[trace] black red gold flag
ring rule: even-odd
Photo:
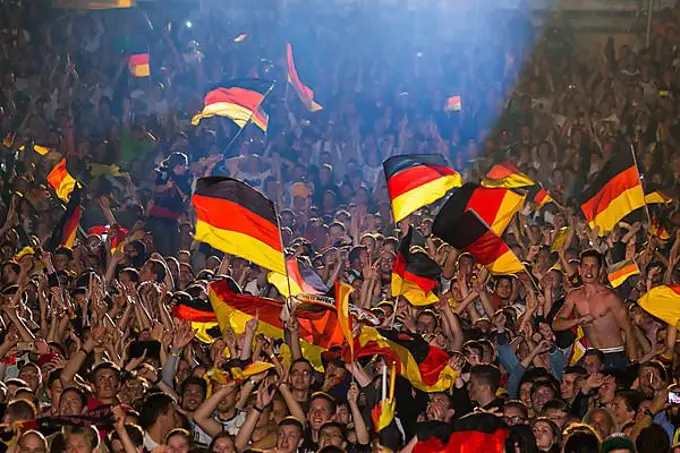
[[[630,277],[634,275],[639,275],[640,271],[635,261],[631,259],[632,260],[625,260],[614,264],[608,267],[607,274],[608,279],[612,287],[616,288],[623,284]]]
[[[221,338],[221,333],[218,321],[210,302],[199,299],[191,299],[187,297],[186,299],[179,299],[173,307],[172,310],[174,316],[179,319],[190,322],[192,330],[194,331],[197,339],[203,343],[212,344],[215,338]]]
[[[65,247],[72,248],[75,240],[82,213],[81,201],[82,189],[79,185],[76,185],[66,206],[66,209],[52,233],[51,237],[46,245],[46,250],[53,251],[61,247]]]
[[[448,364],[449,355],[441,349],[431,345],[418,334],[387,329],[376,329],[371,327],[363,326],[360,335],[355,339],[354,348],[354,357],[358,358],[379,355],[388,363],[395,363],[398,374],[410,382],[415,388],[427,392],[439,392],[448,390],[454,384],[457,374]],[[345,350],[347,357],[349,354],[349,346]]]
[[[63,158],[55,165],[47,176],[47,182],[54,190],[59,198],[65,202],[68,202],[71,193],[74,189],[76,185],[76,180],[68,171],[65,158]]]
[[[203,177],[198,180],[192,200],[196,216],[195,240],[204,242],[221,251],[241,257],[263,267],[282,274],[286,273],[284,254],[274,203],[256,190],[241,181],[226,177]]]
[[[469,453],[473,452],[486,453],[503,453],[514,450],[513,444],[508,451],[505,447],[510,435],[509,427],[500,418],[492,414],[480,412],[473,412],[454,421],[453,426],[439,422],[428,422],[420,424],[416,433],[417,441],[411,453]]]
[[[598,235],[603,236],[614,229],[618,222],[632,212],[645,206],[645,194],[640,182],[639,174],[631,152],[626,152],[607,161],[592,183],[577,197],[582,211],[591,229],[599,228]]]
[[[128,67],[131,74],[135,77],[141,78],[142,77],[150,77],[150,58],[148,53],[129,54],[128,61]]]
[[[267,278],[270,283],[275,286],[279,294],[287,297],[302,294],[323,295],[329,292],[330,289],[312,266],[301,263],[297,258],[293,257],[286,260],[287,275],[275,272],[270,272]]]
[[[668,191],[663,188],[659,185],[654,183],[645,183],[643,186],[645,194],[645,201],[647,205],[656,204],[669,204],[673,202],[673,198]]]
[[[655,287],[644,295],[638,300],[638,304],[646,311],[653,316],[672,326],[677,326],[680,321],[680,284],[674,284],[670,285],[662,285]]]
[[[466,211],[461,214],[459,210],[454,210],[447,204],[440,211],[436,217],[433,226],[433,234],[458,249],[472,254],[480,264],[484,266],[493,274],[501,275],[508,274],[513,274],[523,271],[524,267],[517,257],[502,239],[491,230],[475,211],[471,210]]]
[[[257,125],[263,132],[267,131],[269,117],[262,107],[264,99],[273,86],[273,82],[253,78],[235,80],[209,91],[204,98],[204,107],[202,111],[194,116],[191,121],[194,126],[199,124],[202,119],[218,116],[229,118],[242,128],[250,121]]]
[[[296,67],[293,56],[292,45],[288,42],[286,46],[287,65],[288,75],[287,73],[288,80],[302,102],[309,111],[313,112],[321,110],[323,107],[314,101],[314,91],[305,85],[304,85],[299,76]]]
[[[492,167],[486,175],[485,179],[481,183],[482,187],[493,188],[523,189],[527,190],[527,200],[531,202],[536,208],[540,208],[549,203],[554,201],[540,183],[536,182],[520,171],[512,164],[507,162],[502,164],[497,164]]]
[[[387,159],[383,164],[388,190],[392,203],[393,213],[395,222],[399,222],[415,211],[445,196],[448,191],[456,187],[460,187],[462,183],[460,174],[447,166],[447,163],[442,155],[436,154],[408,154],[394,156]]]
[[[426,251],[420,247],[412,247],[412,238],[414,234],[414,228],[410,227],[408,232],[402,241],[392,269],[391,288],[392,297],[403,296],[413,305],[422,306],[436,303],[440,298],[432,291],[437,287],[441,273],[441,267],[427,255]]]

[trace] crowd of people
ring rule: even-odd
[[[422,452],[427,429],[456,426],[472,414],[497,417],[509,430],[508,452],[680,452],[680,376],[676,327],[650,315],[635,302],[655,287],[679,282],[680,234],[676,191],[680,185],[679,69],[680,7],[658,13],[651,46],[637,48],[609,41],[593,58],[569,53],[568,43],[535,36],[524,13],[493,12],[460,31],[446,29],[447,4],[418,14],[397,4],[207,1],[195,9],[153,3],[151,7],[98,11],[55,10],[48,0],[0,1],[0,213],[0,396],[3,411],[1,445],[18,453],[161,452],[362,452],[388,449]],[[394,370],[386,359],[350,360],[343,354],[326,354],[321,368],[302,353],[294,309],[286,321],[284,338],[269,338],[252,318],[241,333],[228,329],[207,343],[171,308],[187,301],[208,301],[211,283],[226,279],[236,292],[281,299],[264,269],[193,240],[194,219],[190,199],[197,178],[212,175],[232,176],[261,191],[278,206],[282,239],[289,255],[313,267],[330,288],[337,280],[354,286],[351,303],[373,313],[382,327],[417,336],[445,353],[457,379],[442,391],[424,392],[397,376],[393,430],[378,436],[372,410],[382,399],[381,384]],[[395,226],[381,162],[406,152],[442,154],[467,182],[479,182],[494,163],[510,162],[547,190],[555,202],[538,209],[529,205],[515,217],[503,238],[527,269],[515,275],[489,275],[470,254],[460,252],[430,234],[438,204],[419,210]],[[671,201],[649,207],[651,213],[601,236],[589,228],[575,199],[609,160],[634,152],[641,179],[668,193]],[[257,77],[277,82],[261,107],[270,115],[267,133],[217,117],[190,124],[208,89],[227,79]],[[391,272],[401,240],[412,224],[426,239],[425,250],[443,268],[434,304],[419,308],[391,295]],[[75,244],[50,250],[47,244],[65,209],[45,177],[61,159],[82,187],[82,214]],[[285,42],[294,43],[299,73],[324,110],[309,113],[286,83]],[[605,278],[614,251],[635,262],[640,272],[613,289]],[[235,370],[263,361],[276,366],[244,379],[219,379],[216,370]],[[133,77],[128,70],[129,53],[149,53],[151,77]],[[576,330],[584,333],[587,347],[575,361]],[[456,95],[460,108],[447,108],[446,98]]]

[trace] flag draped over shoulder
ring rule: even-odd
[[[217,320],[222,330],[228,326],[237,334],[241,334],[245,332],[246,323],[258,315],[259,319],[257,332],[274,339],[283,339],[283,324],[281,320],[281,313],[284,308],[284,303],[278,300],[258,297],[236,293],[230,288],[227,279],[210,283],[209,297]],[[334,306],[328,306],[308,302],[296,309],[296,315],[300,328],[299,334],[304,355],[318,368],[321,364],[321,353],[333,346],[341,346],[344,341],[344,336],[337,319],[337,314]]]
[[[293,56],[292,45],[288,42],[286,46],[287,68],[288,72],[287,77],[289,82],[296,92],[301,101],[309,111],[313,112],[321,110],[323,107],[314,101],[314,92],[309,87],[305,86],[298,75]]]
[[[241,128],[245,127],[250,120],[263,131],[267,131],[269,117],[262,107],[265,97],[272,87],[274,82],[252,78],[250,79],[240,79],[229,82],[208,92],[204,99],[204,107],[202,111],[194,116],[191,121],[194,126],[199,124],[202,119],[218,116],[229,118]]]
[[[425,250],[415,250],[412,254],[411,247],[415,228],[411,227],[402,241],[392,269],[391,292],[393,297],[404,296],[412,305],[421,306],[435,303],[440,299],[433,292],[437,285],[441,274],[441,267],[428,256]]]
[[[311,266],[303,264],[296,258],[288,258],[286,262],[287,275],[275,272],[269,273],[267,278],[269,283],[275,286],[279,294],[287,297],[302,294],[322,295],[328,293],[330,289],[316,271]]]
[[[498,417],[488,413],[473,412],[456,420],[452,427],[442,422],[427,422],[419,424],[416,435],[419,441],[413,447],[412,453],[506,453],[506,443],[510,434],[508,426]]]
[[[128,60],[128,67],[131,74],[135,77],[141,78],[142,77],[150,77],[150,59],[149,54],[145,52],[146,53],[138,53],[129,55]]]
[[[433,234],[459,250],[471,253],[479,263],[486,267],[489,272],[499,275],[508,274],[513,274],[523,271],[524,267],[518,258],[499,236],[493,231],[489,227],[474,210],[461,211],[458,204],[451,204],[447,202],[437,215],[434,221],[432,230]]]
[[[391,157],[384,161],[383,166],[393,210],[394,220],[398,222],[417,210],[443,197],[449,190],[461,186],[461,177],[459,173],[448,167],[444,157],[438,154],[405,154]]]
[[[661,285],[654,288],[645,294],[638,300],[638,304],[646,311],[653,316],[665,322],[671,326],[677,327],[680,320],[680,284],[674,284],[672,285]]]
[[[52,233],[46,247],[48,251],[53,251],[62,246],[72,248],[75,240],[82,213],[81,201],[82,193],[82,189],[78,184],[73,191],[67,204],[66,209]]]
[[[623,284],[630,277],[634,275],[639,275],[640,271],[635,261],[633,260],[625,260],[608,267],[607,274],[608,279],[612,287],[616,288]]]
[[[602,236],[613,230],[617,223],[627,215],[645,205],[645,195],[641,185],[638,171],[631,152],[626,152],[607,161],[592,183],[578,196],[582,211],[591,229],[599,228],[598,234]]]
[[[540,208],[549,203],[554,201],[540,183],[536,182],[520,171],[513,165],[509,163],[495,164],[486,175],[485,179],[481,181],[481,186],[489,188],[500,188],[517,189],[522,188],[527,191],[527,198],[536,208]]]
[[[526,196],[506,188],[485,188],[472,183],[466,183],[451,195],[442,209],[452,213],[457,212],[461,214],[466,211],[474,210],[496,235],[502,235],[512,220],[515,214],[521,210]]]
[[[243,182],[231,178],[214,176],[198,179],[192,202],[196,215],[195,239],[204,242],[221,251],[238,256],[278,273],[285,274],[286,268],[277,217],[273,202],[260,193]]]
[[[380,355],[389,363],[395,363],[397,372],[417,389],[427,392],[447,391],[454,384],[457,374],[448,364],[449,355],[444,351],[427,343],[420,335],[388,329],[380,329],[364,326],[354,343],[354,357],[358,358],[376,355]],[[345,348],[347,360],[348,360],[349,347]]]
[[[67,203],[70,195],[72,193],[76,185],[76,180],[68,171],[66,164],[66,159],[64,158],[59,161],[53,168],[47,176],[47,182],[54,190],[59,198]]]

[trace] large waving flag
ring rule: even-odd
[[[266,96],[273,87],[273,82],[259,79],[238,79],[208,92],[204,99],[204,107],[202,111],[194,116],[191,121],[192,125],[198,125],[202,119],[218,116],[229,118],[242,128],[250,121],[256,124],[262,131],[266,132],[269,118],[262,106]]]
[[[595,179],[578,197],[582,211],[591,228],[599,227],[598,235],[603,236],[608,232],[612,231],[619,221],[632,212],[645,206],[645,194],[640,182],[639,174],[631,152],[626,152],[607,161]]]
[[[395,222],[399,222],[415,211],[445,196],[448,191],[456,187],[460,187],[462,183],[460,174],[447,166],[444,156],[437,154],[407,154],[390,157],[383,164],[385,176],[387,180],[388,191],[392,202],[393,213]]]
[[[642,296],[638,301],[639,305],[646,311],[653,316],[665,322],[671,326],[677,327],[680,320],[680,284],[673,284],[671,285],[661,285],[654,288]]]
[[[463,212],[451,209],[448,203],[440,211],[435,219],[432,230],[433,234],[458,249],[472,254],[491,274],[502,275],[513,274],[523,271],[524,267],[518,258],[499,236],[494,233],[475,211],[471,210]]]
[[[480,412],[473,412],[456,420],[452,427],[442,422],[431,422],[421,423],[416,434],[418,440],[412,449],[412,453],[504,453],[508,451],[514,451],[514,444],[510,449],[506,449],[506,442],[510,435],[509,427],[498,417],[492,414]]]
[[[328,293],[330,289],[314,269],[313,267],[301,263],[298,259],[293,257],[286,260],[287,275],[275,272],[268,273],[268,282],[275,286],[279,293],[284,296],[296,296],[300,294],[324,295]]]
[[[414,228],[410,227],[408,232],[402,241],[392,269],[391,292],[393,297],[404,296],[412,305],[421,306],[435,303],[440,299],[433,291],[439,282],[441,271],[440,266],[428,256],[424,249],[411,251]]]
[[[522,188],[528,191],[527,198],[536,208],[540,208],[549,203],[554,201],[541,185],[542,184],[536,182],[520,171],[513,165],[507,162],[502,164],[496,164],[490,169],[485,178],[481,183],[482,187],[493,188]]]
[[[485,188],[472,183],[467,183],[453,193],[446,203],[442,210],[461,213],[471,210],[475,211],[496,235],[502,235],[516,213],[520,211],[524,203],[525,195],[506,188]]]
[[[196,215],[195,239],[204,242],[221,251],[241,257],[263,267],[282,274],[286,273],[284,254],[275,208],[273,202],[260,193],[243,182],[231,178],[215,176],[198,179],[192,201]]]
[[[53,251],[62,246],[72,248],[75,240],[82,213],[81,200],[81,194],[82,190],[80,186],[76,185],[67,204],[66,209],[52,233],[46,245],[46,250]]]
[[[228,326],[238,334],[244,333],[248,321],[258,316],[259,320],[257,332],[274,339],[283,339],[283,324],[281,320],[281,313],[284,308],[284,303],[278,300],[270,299],[235,293],[229,286],[228,280],[224,279],[210,283],[209,297],[217,320],[222,330]],[[303,306],[298,307],[295,312],[300,328],[300,338],[304,356],[317,367],[321,365],[321,353],[333,346],[341,346],[345,340],[342,330],[338,322],[336,310],[332,307],[317,305],[308,302]]]
[[[70,195],[73,191],[76,185],[76,179],[68,172],[65,158],[59,161],[53,168],[47,176],[47,181],[54,190],[59,198],[65,202],[68,202]]]
[[[418,334],[387,329],[379,329],[363,326],[359,336],[355,339],[354,350],[354,357],[358,358],[377,355],[382,356],[386,362],[395,364],[398,373],[410,382],[415,388],[427,392],[439,392],[449,390],[455,381],[457,374],[448,364],[449,356],[445,351],[429,344]],[[348,346],[345,351],[349,353]]]
[[[288,81],[293,87],[301,101],[309,111],[313,112],[321,110],[323,107],[314,101],[314,91],[304,85],[299,76],[294,61],[292,47],[290,43],[287,43],[286,48],[287,59]]]

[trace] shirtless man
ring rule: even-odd
[[[603,264],[603,259],[601,254],[595,250],[587,250],[581,253],[578,271],[583,283],[582,287],[575,289],[568,293],[564,304],[557,314],[552,324],[553,330],[558,331],[568,330],[578,325],[582,326],[589,347],[601,350],[605,356],[605,368],[626,368],[627,360],[636,361],[638,357],[635,338],[626,308],[621,300],[612,290],[605,287],[600,283]]]

